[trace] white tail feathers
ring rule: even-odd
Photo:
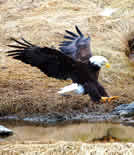
[[[82,85],[78,85],[77,83],[73,83],[73,84],[63,87],[65,88],[61,88],[61,90],[56,93],[61,94],[67,93],[73,91],[78,94],[83,94],[84,93],[84,89]]]
[[[60,91],[58,91],[59,94],[63,94],[71,91],[77,90],[78,85],[79,84],[75,83],[64,87],[63,89],[62,87]]]

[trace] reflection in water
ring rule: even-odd
[[[80,141],[89,142],[94,141],[108,137],[113,137],[111,138],[117,139],[121,141],[134,141],[134,128],[130,126],[125,126],[121,124],[101,123],[87,123],[71,124],[65,125],[45,126],[26,125],[24,124],[13,124],[5,122],[4,122],[1,124],[13,130],[14,131],[14,135],[5,139],[7,141],[12,141],[10,142],[19,141],[27,141],[25,140],[34,141],[47,141],[45,142],[52,141],[62,140],[69,141]]]

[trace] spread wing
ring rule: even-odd
[[[64,38],[69,40],[64,41],[59,44],[60,48],[59,49],[65,54],[71,57],[76,60],[81,61],[85,63],[88,63],[89,59],[92,55],[92,54],[90,46],[90,37],[88,37],[86,38],[82,33],[76,25],[75,27],[78,34],[76,34],[70,31],[66,30],[67,35],[64,35]]]
[[[43,72],[49,76],[52,77],[60,79],[64,79],[70,78],[73,67],[72,69],[73,64],[75,64],[75,61],[70,58],[59,51],[55,49],[53,49],[46,47],[40,47],[32,44],[22,38],[22,41],[17,41],[16,39],[12,38],[10,39],[13,41],[14,41],[20,45],[7,45],[10,47],[15,48],[15,50],[7,51],[8,55],[8,56],[12,56],[15,59],[20,60],[25,63],[38,68]]]

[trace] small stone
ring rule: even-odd
[[[9,136],[13,134],[13,131],[1,125],[0,126],[0,135],[1,137],[5,137]]]
[[[123,104],[115,108],[112,112],[114,114],[122,116],[131,117],[129,116],[134,116],[134,102],[132,102],[128,104]]]

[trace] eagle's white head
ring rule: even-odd
[[[101,68],[104,64],[108,69],[110,66],[110,65],[107,59],[108,58],[106,58],[103,56],[91,56],[93,57],[89,58],[89,60],[92,64],[96,65]]]

